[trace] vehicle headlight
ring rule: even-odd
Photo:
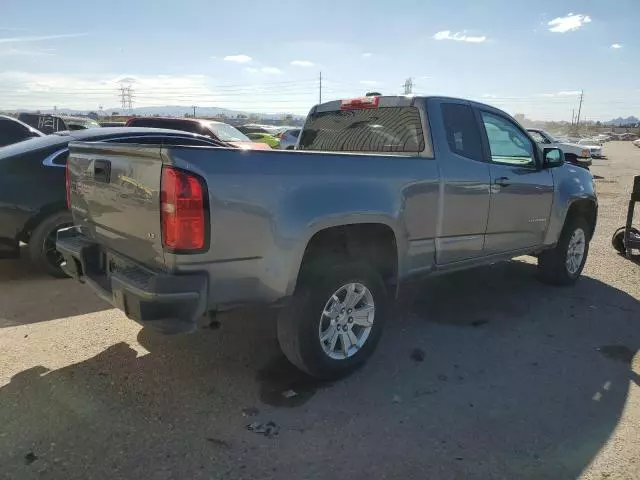
[[[590,157],[590,151],[587,149],[582,149],[581,152],[581,157],[587,158]]]

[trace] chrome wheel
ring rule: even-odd
[[[583,261],[586,243],[586,237],[584,232],[581,228],[577,228],[570,237],[567,249],[567,253],[565,265],[569,274],[574,275],[577,273]]]
[[[367,287],[359,283],[349,283],[336,290],[325,305],[319,322],[319,341],[326,355],[335,360],[341,360],[349,358],[356,354],[363,346],[369,337],[374,323],[375,307],[372,293]]]

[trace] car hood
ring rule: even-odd
[[[270,146],[264,143],[258,143],[250,141],[235,141],[231,142],[226,142],[236,147],[247,150],[247,149],[264,150],[270,150],[271,148]]]
[[[560,142],[559,145],[572,147],[575,148],[582,149],[586,149],[601,148],[600,146],[594,145],[583,145],[574,143],[566,142]]]

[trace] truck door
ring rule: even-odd
[[[433,134],[438,140],[434,141],[441,179],[441,209],[436,241],[437,263],[441,265],[482,256],[489,209],[490,193],[490,177],[489,166],[483,155],[480,127],[468,102],[451,99],[443,100],[432,99],[430,103],[430,116],[432,120]],[[441,117],[443,121],[433,121],[434,117]]]
[[[553,178],[549,169],[542,169],[536,145],[515,122],[500,113],[481,110],[479,116],[483,129],[483,139],[491,176],[491,201],[485,243],[485,251],[487,255],[538,246],[543,243],[543,238],[547,228],[553,197]]]

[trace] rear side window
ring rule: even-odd
[[[0,119],[0,146],[9,145],[26,139],[32,136],[27,129],[18,123],[10,120]]]
[[[467,105],[448,103],[441,104],[444,124],[448,144],[451,151],[459,155],[475,160],[483,161],[480,132],[472,108]]]
[[[415,153],[422,152],[425,148],[425,140],[419,112],[416,107],[384,107],[384,108],[331,111],[317,113],[309,117],[301,135],[299,149],[307,150],[361,152],[398,152]]]

